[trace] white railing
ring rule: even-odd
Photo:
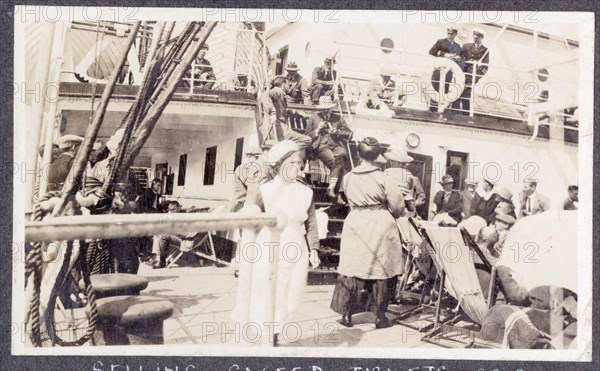
[[[394,71],[392,79],[396,82],[396,93],[401,96],[403,88],[409,85],[420,87],[426,80],[430,79],[433,71],[433,56],[423,53],[418,53],[390,48],[385,50],[393,57],[369,58],[373,50],[381,50],[381,46],[375,46],[344,42],[337,42],[337,70],[339,78],[345,89],[344,100],[355,101],[366,100],[373,83],[379,76],[379,68],[390,68]],[[475,82],[475,72],[479,66],[487,66],[489,72],[480,78],[471,90],[470,110],[456,109],[451,110],[472,116],[476,114],[498,118],[528,120],[530,110],[538,112],[539,92],[546,90],[542,82],[535,82],[535,71],[511,68],[505,65],[470,61],[474,65],[471,77]],[[404,106],[420,109],[427,109],[427,101],[421,98],[424,89],[417,89],[422,91],[411,92],[420,99],[409,101]],[[564,108],[569,108],[569,103],[559,109],[560,104],[553,104],[553,114],[562,118],[572,119],[573,115],[564,114]],[[564,85],[572,87],[572,92],[577,90],[576,82],[566,77],[552,76],[553,81],[559,81]],[[499,90],[502,95],[489,97],[493,90]],[[404,103],[395,101],[385,103],[400,105]],[[369,72],[368,64],[372,65],[373,72]]]

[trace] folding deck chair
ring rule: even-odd
[[[186,252],[193,254],[199,257],[228,267],[231,263],[218,258],[215,249],[211,232],[200,232],[195,235],[190,241],[183,240],[178,250],[169,254],[166,259],[167,267],[168,268],[172,267],[183,255]]]
[[[474,339],[473,330],[454,325],[463,320],[469,320],[477,326],[481,325],[491,304],[486,302],[486,297],[482,291],[475,268],[474,259],[469,246],[465,241],[464,233],[458,227],[439,227],[425,226],[421,231],[428,242],[428,248],[432,248],[433,258],[440,275],[440,290],[437,303],[435,323],[432,331],[425,335],[422,340],[446,347],[455,347],[451,345],[440,343],[442,339],[460,343],[466,346]],[[440,316],[442,292],[444,290],[458,301],[457,307],[452,311],[453,315],[447,317],[442,320]],[[484,264],[491,268],[491,265],[473,242],[475,251]],[[458,332],[456,337],[447,336],[451,331]],[[458,337],[465,337],[469,340],[460,341]],[[490,287],[495,286],[495,282],[491,279]]]
[[[393,320],[413,329],[423,332],[427,331],[433,328],[435,324],[435,314],[437,306],[427,300],[426,285],[424,285],[420,294],[409,292],[405,290],[408,277],[415,268],[417,256],[413,253],[423,245],[424,237],[420,231],[421,226],[431,226],[437,224],[427,221],[416,221],[411,218],[398,218],[397,224],[400,231],[403,248],[407,251],[409,257],[406,262],[405,273],[400,284],[400,297],[408,297],[419,300],[417,304],[401,312],[389,311],[400,315]],[[416,320],[410,321],[408,319],[430,311],[431,315],[427,317],[420,317]],[[432,269],[429,270],[426,280],[431,279]],[[432,257],[432,252],[429,250],[424,253]],[[421,321],[428,323],[424,326]],[[419,324],[413,324],[419,320]],[[435,266],[435,259],[432,259]],[[436,271],[440,272],[439,267]]]

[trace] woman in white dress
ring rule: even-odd
[[[271,180],[261,185],[254,195],[249,194],[245,205],[240,213],[254,213],[262,211],[279,216],[286,222],[283,230],[266,226],[258,232],[247,229],[243,229],[239,260],[239,282],[236,303],[232,316],[236,323],[236,331],[240,331],[240,343],[255,344],[277,344],[278,336],[285,329],[286,321],[298,305],[306,283],[310,252],[306,238],[309,215],[314,214],[313,191],[297,179],[301,174],[302,162],[298,146],[288,139],[274,145],[269,152],[268,158]],[[270,334],[276,334],[273,339]]]

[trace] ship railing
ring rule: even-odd
[[[477,61],[467,61],[472,64],[471,81],[476,81],[470,93],[470,109],[448,107],[449,112],[471,116],[479,115],[505,119],[527,121],[530,125],[534,125],[539,115],[548,107],[548,112],[566,122],[573,122],[578,119],[575,115],[568,113],[567,109],[577,107],[577,100],[570,96],[562,102],[547,104],[548,97],[543,94],[548,91],[549,85],[539,77],[539,70],[521,70],[504,65]],[[396,84],[396,92],[401,98],[382,102],[392,105],[425,110],[429,109],[428,101],[425,97],[427,80],[431,80],[433,69],[433,56],[423,53],[418,53],[391,48],[384,48],[388,56],[379,58],[370,57],[374,49],[381,51],[384,47],[344,42],[337,42],[336,67],[339,84],[345,88],[342,99],[352,102],[358,102],[366,100],[373,85],[380,77],[379,72],[381,68],[392,69],[392,78]],[[552,76],[552,81],[566,87],[573,91],[577,91],[577,82],[566,77]],[[576,125],[548,124],[571,130],[578,130]],[[477,69],[482,66],[487,67],[488,72],[482,76],[476,75]],[[571,59],[559,63],[549,64],[547,66],[575,62]],[[439,87],[439,93],[443,93],[443,82]],[[369,73],[368,64],[373,65]]]

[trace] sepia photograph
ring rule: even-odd
[[[585,362],[592,361],[592,242],[594,13],[577,12],[368,10],[21,6],[14,7],[14,123],[11,351],[13,355],[133,355],[346,358],[525,360]],[[89,370],[115,370],[107,361],[90,361]],[[237,362],[229,370],[250,370]]]

